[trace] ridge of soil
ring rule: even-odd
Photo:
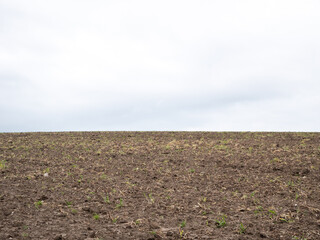
[[[62,133],[0,133],[0,239],[141,239],[294,239],[303,240],[320,239],[320,133],[216,132],[66,132]]]

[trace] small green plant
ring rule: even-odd
[[[152,195],[152,193],[148,193],[150,194],[148,195],[151,202],[154,203],[154,199]]]
[[[104,173],[99,177],[102,179],[107,179],[107,175]]]
[[[292,239],[295,240],[306,240],[308,239],[303,237],[305,236],[300,237],[296,236],[293,236]]]
[[[148,202],[151,202],[153,204],[155,200],[154,199],[151,192],[150,194],[149,192],[148,197],[144,192],[144,195]]]
[[[43,201],[40,200],[40,201],[35,202],[34,204],[37,209],[39,209],[39,207],[43,205]]]
[[[78,211],[75,209],[71,209],[71,213],[74,214],[76,214]]]
[[[263,207],[262,206],[257,206],[255,211],[254,209],[254,213],[256,214],[260,214],[259,213],[263,212]]]
[[[288,223],[290,221],[284,217],[280,217],[279,220],[284,223]]]
[[[131,189],[131,187],[135,187],[135,184],[133,184],[128,181],[126,183]]]
[[[99,220],[100,216],[99,215],[95,213],[93,216],[93,217],[95,220]]]
[[[287,184],[288,187],[294,187],[295,185],[293,181],[289,181]]]
[[[273,210],[268,210],[269,216],[271,218],[272,218],[278,214]]]
[[[184,220],[180,225],[179,224],[180,228],[184,228],[186,225],[186,220]]]
[[[115,224],[117,221],[119,217],[116,217],[112,219],[112,222]]]
[[[225,216],[221,216],[220,219],[216,220],[216,226],[219,228],[224,227],[226,225]]]
[[[239,229],[239,233],[242,234],[244,234],[246,231],[246,227],[242,224],[244,223],[240,223]]]
[[[273,158],[271,161],[270,159],[270,163],[274,163],[281,162],[281,160],[277,157]]]
[[[66,204],[69,208],[72,204],[72,202],[70,201],[66,201]]]
[[[4,169],[8,166],[6,166],[7,162],[5,160],[1,160],[0,163],[0,169]]]
[[[116,209],[121,208],[123,206],[123,202],[122,198],[120,198],[119,202],[120,203],[116,205]]]
[[[246,179],[246,178],[242,176],[238,178],[238,182],[245,181]]]
[[[110,204],[110,200],[108,195],[107,194],[105,198],[104,196],[104,202],[108,204]]]
[[[195,171],[195,169],[190,169],[189,171],[190,173],[194,173]]]
[[[83,176],[81,174],[79,180],[78,178],[78,183],[81,183],[83,179]]]
[[[179,234],[182,239],[184,234],[184,233],[183,229],[179,228]]]

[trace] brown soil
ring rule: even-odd
[[[320,133],[248,133],[182,132],[73,132],[69,133],[0,133],[0,239],[171,239],[320,239]]]

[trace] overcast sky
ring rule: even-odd
[[[63,0],[0,0],[0,132],[50,131],[135,130],[192,130],[215,131],[320,131],[320,1],[316,0],[218,0],[169,0],[154,1],[94,0],[79,1]]]

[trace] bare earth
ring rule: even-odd
[[[171,239],[296,239],[301,240],[320,239],[320,133],[275,133],[189,132],[71,132],[67,133],[0,133],[0,239]]]

